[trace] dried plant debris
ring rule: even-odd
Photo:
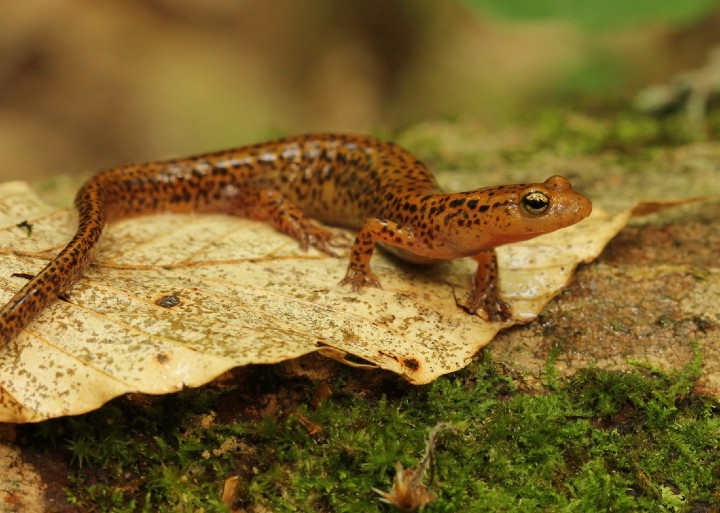
[[[424,455],[416,466],[404,469],[401,462],[396,462],[396,473],[394,477],[392,486],[389,492],[373,489],[381,496],[380,500],[393,506],[401,512],[408,513],[423,509],[429,503],[436,499],[435,495],[429,491],[424,482],[426,472],[430,471],[429,484],[432,484],[434,475],[436,445],[441,434],[449,432],[457,432],[457,428],[450,423],[440,423],[433,427],[428,437]]]
[[[697,130],[702,130],[706,122],[708,105],[711,99],[716,98],[720,92],[720,47],[716,47],[710,53],[705,66],[678,74],[666,83],[652,85],[642,90],[635,99],[635,105],[640,111],[656,114],[678,109],[683,109],[691,127]]]

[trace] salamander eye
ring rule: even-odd
[[[522,205],[526,212],[534,216],[542,215],[547,209],[549,205],[549,199],[547,195],[538,191],[532,191],[522,197]]]

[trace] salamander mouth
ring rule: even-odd
[[[536,230],[534,231],[527,231],[522,233],[514,234],[497,234],[493,239],[493,245],[501,245],[520,242],[525,241],[544,234],[551,232],[555,230]]]

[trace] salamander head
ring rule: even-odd
[[[552,176],[542,183],[499,186],[449,196],[457,198],[446,203],[451,207],[446,218],[445,242],[466,255],[474,254],[481,250],[509,243],[522,241],[572,225],[582,220],[591,213],[592,207],[590,200],[573,190],[569,182],[561,176]]]

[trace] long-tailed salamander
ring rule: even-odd
[[[365,286],[381,287],[369,266],[376,243],[406,260],[423,263],[469,256],[478,262],[475,284],[465,308],[493,321],[506,319],[512,314],[508,305],[499,297],[495,246],[526,240],[577,223],[591,213],[591,201],[573,191],[567,179],[555,175],[541,183],[497,186],[457,193],[443,193],[429,169],[412,154],[392,143],[361,135],[306,135],[186,158],[126,165],[101,172],[84,183],[74,202],[79,213],[79,228],[70,242],[0,310],[0,342],[9,342],[42,310],[70,288],[90,264],[105,224],[123,218],[160,212],[219,212],[268,221],[277,230],[298,240],[302,248],[312,247],[335,256],[334,247],[343,246],[343,240],[313,220],[358,230],[350,254],[348,271],[341,283],[358,290]]]

